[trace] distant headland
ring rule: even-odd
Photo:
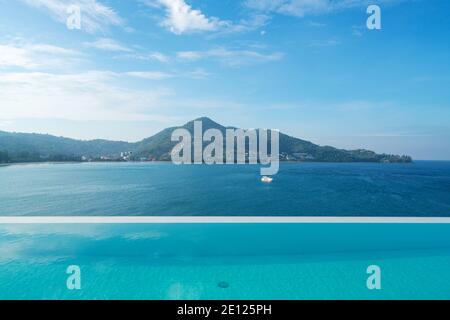
[[[207,117],[203,117],[189,122],[182,126],[167,128],[151,137],[135,143],[131,143],[120,141],[98,140],[85,141],[43,134],[18,133],[0,131],[0,163],[39,162],[79,162],[108,161],[171,161],[171,149],[177,144],[171,140],[171,133],[178,128],[184,128],[193,133],[194,127],[194,121],[202,121],[204,129],[217,129],[224,133],[228,127],[221,125]],[[280,161],[305,162],[367,162],[390,163],[412,163],[412,157],[405,155],[379,154],[372,151],[363,149],[353,150],[340,149],[329,146],[320,146],[311,142],[280,133],[279,138],[279,153]]]

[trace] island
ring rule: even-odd
[[[217,129],[224,133],[227,128],[236,128],[223,126],[207,117],[203,117],[191,121],[179,127],[167,128],[149,138],[133,143],[123,141],[95,140],[79,140],[45,134],[8,132],[0,131],[0,163],[55,162],[96,162],[119,161],[171,161],[171,152],[176,143],[171,140],[172,132],[178,128],[183,128],[193,133],[194,127],[194,121],[202,121],[203,129]],[[412,163],[412,157],[405,155],[381,154],[365,149],[349,150],[341,149],[330,146],[322,146],[280,132],[279,139],[279,157],[281,161],[304,162],[365,162],[388,163]]]

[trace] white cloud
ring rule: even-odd
[[[203,58],[204,57],[208,56],[207,52],[195,51],[181,51],[177,53],[178,58],[184,59],[187,60],[198,60]]]
[[[227,34],[252,31],[264,27],[271,18],[264,14],[259,14],[251,13],[248,17],[237,22],[223,20],[217,17],[209,17],[200,10],[192,8],[187,2],[187,0],[141,0],[148,6],[152,8],[164,9],[166,14],[160,25],[172,32],[179,35],[183,34],[201,32],[215,32],[216,35],[223,35]]]
[[[84,44],[88,47],[95,48],[101,50],[107,51],[122,52],[131,52],[132,50],[120,44],[116,41],[114,39],[106,38],[102,38],[92,42],[88,42]]]
[[[255,51],[249,50],[231,50],[223,47],[219,47],[206,51],[182,51],[177,53],[178,58],[183,60],[194,61],[202,59],[211,58],[219,61],[227,65],[232,66],[246,65],[265,62],[277,61],[283,58],[284,54],[280,52],[268,53],[263,53]]]
[[[170,61],[170,57],[160,52],[156,52],[144,53],[135,52],[133,53],[129,54],[126,57],[135,59],[139,60],[148,61],[153,60],[158,61],[162,63],[166,63]]]
[[[74,50],[66,49],[61,47],[45,44],[34,44],[21,41],[15,41],[11,43],[0,44],[0,69],[14,67],[28,69],[35,69],[53,67],[62,68],[77,62],[81,61],[82,54]]]
[[[1,51],[0,60],[0,67],[18,67],[31,68],[36,66],[34,62],[30,59],[29,54],[25,49],[12,46],[4,45],[0,45],[0,53]]]
[[[111,26],[124,26],[124,22],[116,12],[114,9],[103,4],[96,0],[19,0],[30,6],[43,10],[44,10],[50,14],[53,18],[60,22],[65,24],[69,15],[66,10],[73,5],[78,6],[81,10],[81,29],[89,33],[94,33],[100,31],[104,31]]]
[[[254,9],[267,12],[273,11],[274,12],[302,17],[307,14],[313,13],[320,13],[325,12],[331,9],[332,3],[330,0],[263,0],[247,0],[246,5],[251,8]]]
[[[160,52],[152,52],[144,54],[143,54],[138,57],[138,58],[146,60],[156,60],[160,62],[167,62],[169,61],[169,57],[164,54]]]
[[[245,0],[245,6],[252,9],[263,12],[273,12],[281,14],[303,17],[309,15],[313,15],[322,14],[330,12],[359,6],[368,5],[374,1],[367,0]],[[377,3],[393,3],[403,1],[401,0],[378,0]]]
[[[6,128],[12,125],[13,123],[13,121],[7,120],[0,120],[0,128]]]
[[[194,79],[204,79],[210,76],[210,73],[202,69],[198,69],[187,73],[186,76],[186,77]]]
[[[193,79],[202,79],[209,74],[200,69],[191,72],[175,73],[169,73],[158,71],[132,71],[128,72],[90,71],[71,74],[59,74],[44,72],[0,72],[0,117],[5,120],[24,119],[62,119],[80,121],[161,121],[166,118],[163,114],[166,109],[186,107],[186,101],[192,101],[193,106],[204,105],[204,101],[187,97],[180,97],[170,88],[147,83],[146,81],[158,81],[178,77]],[[129,83],[132,78],[140,79],[142,89],[133,88]]]
[[[183,0],[157,0],[157,3],[165,9],[166,13],[166,17],[161,23],[161,25],[176,34],[188,33],[206,31],[214,31],[225,24],[227,23],[215,17],[208,17],[199,10],[193,8]]]
[[[36,72],[6,73],[0,73],[0,99],[2,103],[0,107],[0,113],[4,119],[28,118],[40,118],[82,120],[150,120],[154,119],[153,111],[163,105],[163,99],[172,95],[172,91],[166,88],[136,89],[129,88],[120,83],[121,78],[128,75],[109,72],[91,71],[77,74],[59,74]]]
[[[150,80],[162,80],[174,77],[174,75],[169,73],[157,71],[135,71],[133,72],[127,72],[126,75],[133,77],[135,77]]]
[[[226,35],[236,33],[240,33],[247,32],[259,29],[267,25],[271,18],[267,15],[263,14],[253,14],[248,17],[239,21],[234,23],[232,22],[226,22],[222,23],[222,27],[215,35]]]
[[[160,62],[168,62],[169,60],[168,56],[165,55],[159,52],[154,52],[146,54],[145,53],[144,57],[147,57],[152,60],[156,60]]]
[[[134,59],[148,61],[153,60],[165,63],[169,61],[169,57],[161,52],[152,52],[148,53],[133,49],[128,47],[121,44],[115,40],[110,38],[101,38],[92,42],[87,42],[83,44],[87,47],[94,48],[99,50],[123,53],[125,54],[124,57]]]

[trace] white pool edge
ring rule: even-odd
[[[310,216],[298,217],[287,217],[261,216],[257,217],[249,216],[236,217],[214,216],[38,216],[2,216],[0,219],[0,224],[288,224],[302,223],[327,224],[369,224],[373,223],[380,224],[450,224],[450,217],[314,217]]]

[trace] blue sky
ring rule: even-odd
[[[377,1],[353,0],[128,0],[0,0],[0,130],[47,133],[84,139],[101,138],[136,141],[149,136],[166,127],[180,124],[200,116],[208,116],[225,125],[272,128],[321,144],[345,148],[366,148],[381,152],[408,154],[417,159],[450,159],[450,2],[443,0],[420,1],[392,0]],[[382,30],[369,30],[366,26],[368,4],[379,4],[382,15]],[[81,8],[81,30],[69,30],[66,25],[68,7],[74,4]]]

